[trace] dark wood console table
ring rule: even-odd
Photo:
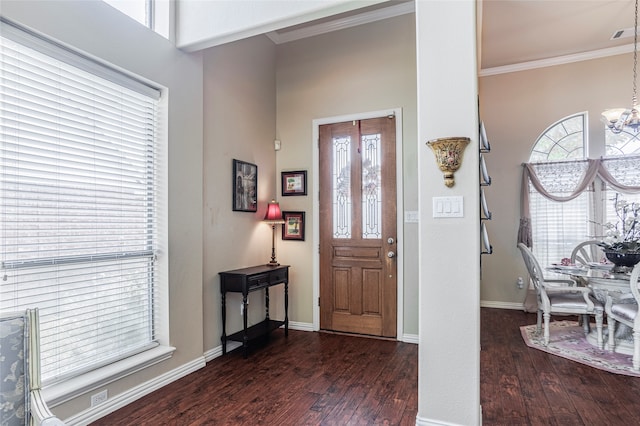
[[[288,265],[271,266],[261,265],[229,271],[220,272],[222,319],[222,345],[223,355],[226,354],[226,344],[228,340],[242,342],[244,358],[247,358],[249,341],[268,334],[272,331],[284,325],[285,336],[288,336]],[[226,336],[226,292],[242,293],[243,301],[243,330]],[[265,289],[265,320],[249,328],[247,322],[247,301],[249,292]],[[269,287],[280,284],[284,284],[284,302],[285,316],[284,321],[271,320],[269,316]]]

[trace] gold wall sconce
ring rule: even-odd
[[[467,137],[449,137],[447,138],[441,138],[428,141],[427,144],[433,151],[436,158],[437,165],[444,174],[444,182],[447,187],[453,187],[455,183],[454,178],[454,174],[459,168],[462,162],[464,150],[471,140]]]

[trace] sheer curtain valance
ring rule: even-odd
[[[540,195],[557,202],[571,201],[590,188],[594,181],[598,178],[617,191],[624,193],[640,193],[640,174],[639,170],[640,156],[627,157],[560,162],[540,163],[524,163],[523,168],[521,194],[521,215],[518,233],[518,243],[523,243],[529,247],[532,247],[532,237],[529,199],[530,195],[530,184]],[[564,194],[570,191],[570,195],[561,196],[555,194],[554,188],[545,187],[539,175],[545,171],[555,172],[554,185],[564,185]],[[562,167],[573,169],[574,173],[559,173]],[[571,180],[571,176],[580,176],[580,178]],[[571,189],[567,191],[567,185],[571,185]]]

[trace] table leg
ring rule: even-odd
[[[246,358],[248,357],[248,336],[247,332],[248,324],[248,295],[243,293],[243,357]]]
[[[223,355],[227,354],[226,353],[226,343],[227,339],[226,332],[226,293],[222,291],[221,296],[221,301],[222,323],[222,337],[221,335],[222,351]]]
[[[288,336],[288,327],[289,323],[288,318],[288,282],[285,282],[284,285],[285,286],[284,291],[284,300],[285,318],[284,322],[285,328],[285,336]]]
[[[265,317],[267,324],[270,318],[269,306],[270,306],[269,292],[269,288],[267,286],[265,289]]]

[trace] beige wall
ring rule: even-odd
[[[318,183],[312,181],[313,151],[318,148],[312,137],[314,119],[396,108],[402,108],[403,120],[404,148],[403,157],[404,209],[417,211],[416,108],[415,36],[415,17],[411,14],[383,21],[281,45],[277,49],[277,137],[282,143],[282,149],[277,154],[277,172],[285,170],[307,170],[311,189]],[[317,190],[305,197],[280,197],[283,210],[306,211],[306,242],[279,241],[279,258],[292,265],[291,319],[307,323],[313,322],[312,261],[317,252],[312,245],[312,225],[317,218],[312,216],[313,197],[317,197]],[[417,224],[405,224],[405,234],[399,238],[404,247],[404,334],[417,334]],[[397,214],[404,214],[401,208]]]
[[[93,56],[165,87],[168,92],[168,119],[161,124],[169,133],[162,136],[168,140],[168,165],[168,207],[166,220],[168,231],[159,256],[159,262],[168,268],[168,298],[160,298],[159,303],[167,305],[171,313],[169,321],[170,344],[177,348],[172,358],[107,385],[110,399],[141,384],[194,363],[202,362],[203,347],[202,284],[202,96],[202,60],[200,54],[186,54],[174,48],[167,40],[153,33],[101,1],[82,2],[74,1],[3,1],[1,11],[3,16]],[[64,419],[89,409],[91,395],[102,389],[89,390],[83,395],[54,408],[55,413]]]
[[[260,264],[267,264],[271,255],[271,227],[263,222],[267,203],[276,196],[275,179],[275,152],[273,146],[276,119],[275,46],[265,35],[252,38],[204,50],[204,272],[203,276],[204,344],[206,351],[220,346],[221,322],[219,272]],[[233,158],[258,165],[258,213],[232,211],[232,162]],[[227,331],[235,332],[242,328],[241,295],[229,294],[227,298]],[[248,310],[250,325],[264,319],[263,292],[250,293]],[[275,288],[271,297],[274,310],[272,317],[277,318],[280,295]]]
[[[589,157],[596,158],[602,155],[604,132],[600,117],[602,110],[613,107],[627,107],[631,104],[632,74],[632,54],[611,57],[525,71],[482,77],[479,82],[480,104],[480,115],[486,126],[491,152],[486,155],[486,162],[493,182],[486,190],[487,201],[494,218],[487,223],[494,254],[482,258],[482,276],[481,299],[485,304],[517,308],[525,298],[525,290],[517,289],[516,282],[518,277],[528,277],[516,245],[520,209],[519,204],[521,173],[521,163],[526,162],[537,137],[551,124],[571,114],[587,111],[589,119]]]

